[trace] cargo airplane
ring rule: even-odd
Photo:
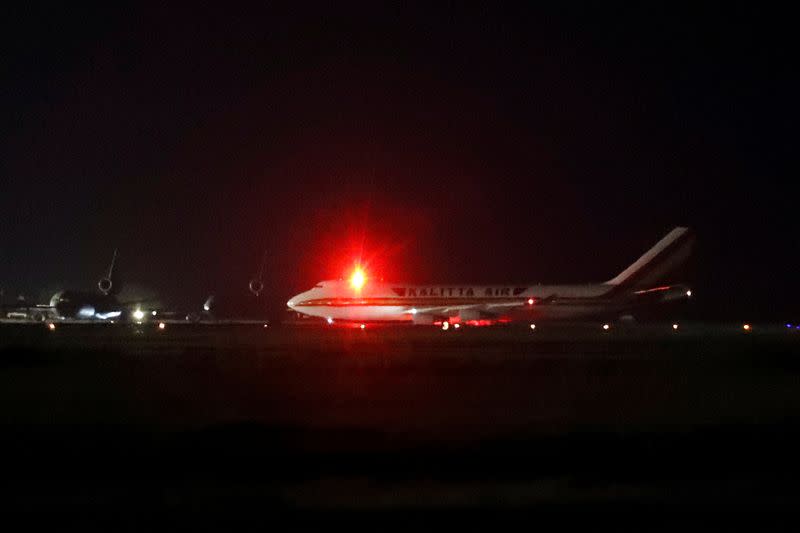
[[[695,239],[687,227],[676,227],[636,261],[614,278],[602,283],[570,285],[514,284],[478,286],[460,284],[416,285],[371,280],[359,266],[349,279],[322,281],[309,290],[293,297],[286,303],[290,309],[302,314],[325,319],[330,325],[337,321],[354,323],[399,322],[418,324],[430,324],[447,321],[451,323],[484,324],[499,322],[549,320],[578,320],[598,317],[613,318],[631,314],[642,308],[661,303],[687,299],[693,294],[687,285],[665,283],[664,278],[689,257]]]
[[[188,311],[164,309],[159,300],[139,298],[123,300],[120,296],[122,283],[115,269],[118,254],[115,250],[107,272],[97,283],[97,291],[75,290],[60,290],[53,295],[47,304],[28,305],[23,299],[7,306],[0,303],[0,322],[45,322],[96,323],[133,322],[139,324],[146,322],[153,322],[166,324],[183,323],[244,325],[249,324],[265,325],[269,322],[256,310],[250,310],[249,317],[242,317],[233,309],[220,309],[214,295],[210,295],[202,305],[202,310],[198,309]],[[249,284],[248,288],[252,294],[258,297],[263,289],[263,278],[264,259],[257,275]]]
[[[4,309],[4,318],[38,322],[49,320],[70,321],[92,321],[139,320],[143,318],[143,311],[139,308],[146,304],[144,300],[125,302],[119,300],[119,293],[122,285],[115,271],[115,266],[117,258],[117,252],[115,249],[107,273],[97,283],[97,291],[74,290],[70,289],[60,290],[52,295],[48,304],[26,305],[20,302]]]

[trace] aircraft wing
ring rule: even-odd
[[[638,303],[661,302],[669,301],[687,298],[691,296],[691,291],[688,285],[682,284],[677,284],[673,285],[664,285],[638,290],[633,293]]]
[[[513,298],[514,299],[499,300],[488,303],[483,302],[479,303],[469,303],[441,306],[415,307],[417,314],[424,315],[445,316],[459,311],[472,310],[489,313],[497,312],[516,307],[522,307],[528,304],[525,299]]]
[[[153,310],[160,310],[163,306],[161,300],[157,299],[138,299],[136,300],[120,301],[119,305],[127,309],[132,309],[139,308]]]
[[[41,322],[52,316],[56,311],[55,307],[49,305],[41,304],[30,305],[24,302],[19,302],[11,304],[6,304],[1,307],[0,320],[6,321],[23,322]]]

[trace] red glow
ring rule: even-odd
[[[465,322],[466,325],[478,327],[485,327],[509,323],[511,319],[505,318],[501,318],[497,319],[486,319],[470,320]]]
[[[353,272],[350,277],[349,281],[352,288],[358,291],[363,287],[366,282],[367,278],[365,273],[360,266],[356,266]]]
[[[658,287],[636,291],[635,294],[642,294],[659,291],[663,291],[668,290],[672,288],[671,286],[660,286]]]
[[[464,321],[457,315],[446,320],[452,326],[458,324],[466,326],[481,327],[509,324],[512,319],[505,317],[494,319],[480,319]],[[445,321],[443,320],[437,320],[433,322],[433,326],[443,326]]]
[[[341,190],[337,193],[326,194],[324,203],[304,210],[293,222],[297,224],[295,230],[304,237],[293,241],[289,253],[293,257],[292,264],[298,269],[290,277],[296,284],[305,286],[319,280],[340,280],[346,291],[353,293],[349,280],[356,265],[360,266],[368,276],[362,292],[370,289],[366,286],[381,280],[398,280],[410,283],[425,282],[438,265],[427,264],[430,257],[425,251],[426,247],[438,242],[435,236],[433,221],[437,215],[433,206],[421,208],[418,202],[399,201],[389,192],[370,187],[369,190]],[[328,166],[331,162],[329,157],[326,164],[319,168],[320,175],[356,175],[363,171],[364,176],[371,175],[376,171],[370,162],[369,168],[346,168],[332,169]]]

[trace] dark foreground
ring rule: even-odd
[[[519,519],[633,528],[746,525],[752,528],[781,525],[797,502],[800,438],[800,332],[758,325],[748,334],[736,326],[683,325],[676,333],[666,325],[618,327],[604,333],[596,325],[444,331],[430,328],[327,330],[292,328],[168,326],[163,332],[151,326],[60,326],[53,332],[43,327],[1,324],[0,329],[0,409],[3,499],[0,508],[35,521],[54,518],[61,523],[108,526],[203,525],[269,525],[288,518],[295,525],[323,526],[344,518],[382,529],[412,527],[435,520],[484,526]]]

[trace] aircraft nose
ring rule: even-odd
[[[295,310],[299,307],[304,307],[304,302],[308,300],[312,297],[312,291],[306,291],[301,293],[300,293],[293,296],[287,301],[287,305],[289,309]]]

